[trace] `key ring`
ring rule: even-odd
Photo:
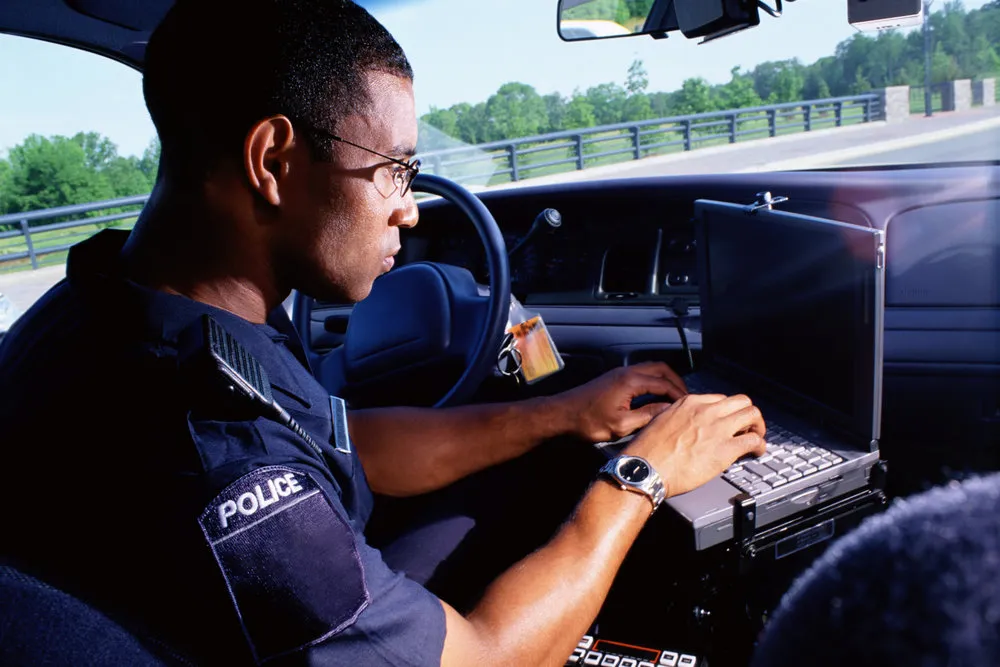
[[[506,333],[498,355],[497,364],[498,371],[505,377],[514,377],[518,384],[520,384],[522,367],[522,356],[520,351],[516,346],[516,339],[512,333]]]

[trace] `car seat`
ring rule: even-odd
[[[11,566],[0,564],[0,664],[7,666],[56,666],[72,665],[81,667],[115,665],[145,666],[179,664],[179,660],[163,649],[139,638],[105,615],[76,598]]]

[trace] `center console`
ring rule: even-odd
[[[872,485],[741,538],[704,550],[696,550],[690,526],[668,510],[655,513],[630,551],[594,624],[568,659],[566,665],[599,665],[603,667],[747,667],[757,638],[788,587],[833,541],[887,505],[879,474],[874,476]]]

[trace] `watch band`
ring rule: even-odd
[[[601,469],[600,473],[607,477],[623,490],[644,494],[652,502],[654,512],[665,499],[665,486],[661,477],[644,458],[636,456],[622,455],[609,460]],[[634,461],[641,462],[648,470],[648,475],[641,481],[631,481],[623,477],[621,473],[621,466]]]

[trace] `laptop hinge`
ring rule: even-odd
[[[747,493],[739,493],[733,500],[734,515],[733,520],[734,537],[738,544],[746,545],[754,539],[756,527],[756,501],[754,497]]]

